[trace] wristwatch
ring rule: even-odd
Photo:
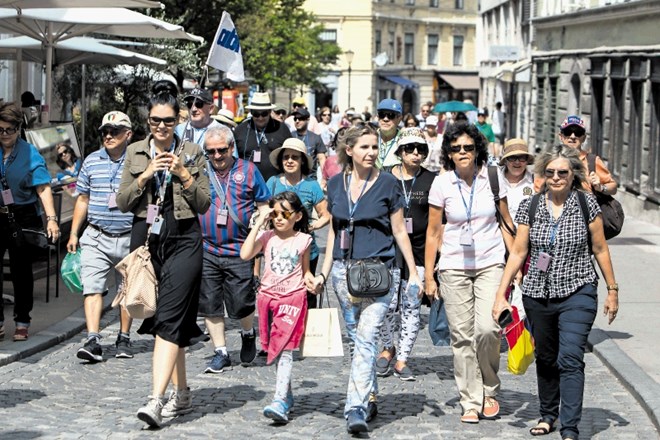
[[[604,194],[607,193],[607,188],[605,184],[601,184],[600,187],[600,192]]]
[[[58,220],[58,219],[57,215],[52,215],[54,216],[47,216],[47,221],[52,221],[50,220],[57,222]]]
[[[618,283],[614,283],[614,284],[607,285],[607,289],[608,291],[613,290],[617,292],[619,291],[619,288]]]

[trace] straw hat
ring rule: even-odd
[[[231,110],[225,109],[220,109],[217,114],[210,116],[214,119],[218,121],[231,127],[236,127],[237,124],[234,120],[234,114]]]
[[[310,171],[313,169],[313,160],[311,156],[307,153],[307,149],[303,141],[299,139],[295,138],[289,138],[284,141],[282,146],[272,151],[269,156],[269,159],[272,165],[277,169],[281,171],[282,167],[281,163],[278,163],[278,157],[280,152],[285,149],[289,149],[297,151],[303,154],[307,161],[308,167]]]
[[[523,139],[518,138],[514,138],[506,141],[504,147],[503,154],[499,162],[499,166],[504,166],[506,158],[511,156],[522,155],[524,154],[528,156],[528,165],[533,164],[534,160],[534,155],[528,151],[528,146],[527,142]]]
[[[276,107],[271,103],[269,95],[267,92],[255,92],[252,97],[251,103],[244,108],[251,110],[271,110]]]

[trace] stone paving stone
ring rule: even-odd
[[[248,368],[237,365],[222,374],[203,374],[204,369],[212,354],[211,343],[197,344],[187,351],[188,380],[193,392],[194,412],[169,421],[159,430],[146,430],[134,414],[150,393],[152,338],[133,334],[135,359],[114,359],[114,342],[118,328],[116,316],[102,332],[105,362],[89,365],[74,357],[84,338],[80,335],[27,359],[0,368],[0,438],[15,439],[53,438],[64,439],[215,439],[225,437],[251,439],[334,439],[351,438],[346,432],[343,411],[349,368],[348,352],[344,358],[294,358],[293,385],[295,403],[289,424],[278,427],[262,416],[263,407],[271,401],[274,392],[275,366],[266,366],[264,358],[259,358]],[[379,378],[379,416],[370,423],[371,432],[362,438],[411,439],[530,439],[528,430],[539,417],[534,366],[524,376],[514,376],[506,371],[506,355],[503,350],[501,361],[502,388],[499,397],[502,409],[500,418],[495,421],[482,421],[477,425],[464,425],[459,422],[460,410],[452,371],[453,365],[451,350],[446,347],[433,347],[427,333],[423,328],[409,362],[418,381],[404,382],[393,376]],[[586,381],[584,415],[580,427],[582,439],[659,439],[658,434],[641,407],[600,361],[589,352],[586,356]],[[236,322],[228,322],[227,341],[233,363],[239,360],[240,338]],[[560,438],[556,432],[547,438]]]

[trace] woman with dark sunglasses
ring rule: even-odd
[[[57,157],[56,162],[62,171],[57,173],[57,180],[63,180],[69,178],[76,178],[80,169],[82,162],[76,155],[69,142],[64,142],[57,145]]]
[[[523,282],[523,304],[535,343],[536,367],[541,418],[530,431],[532,436],[546,435],[554,430],[557,419],[561,420],[561,435],[564,440],[577,440],[579,435],[578,427],[582,413],[585,365],[583,360],[589,334],[597,313],[597,286],[598,276],[592,263],[593,254],[607,285],[608,294],[605,300],[603,312],[611,324],[619,310],[617,285],[603,229],[601,211],[594,194],[581,192],[587,177],[577,149],[564,145],[559,145],[543,152],[536,160],[536,174],[544,180],[542,193],[522,202],[516,217],[517,233],[491,312],[494,323],[505,309],[512,310],[505,297],[505,291],[530,253],[531,257],[530,269]],[[530,214],[532,200],[538,200],[536,211]]]
[[[444,298],[454,357],[454,375],[458,387],[463,413],[460,420],[464,423],[479,423],[480,417],[493,418],[498,415],[500,407],[496,397],[500,387],[499,371],[500,328],[490,317],[496,290],[501,278],[504,265],[505,251],[514,240],[508,231],[512,224],[508,211],[506,186],[502,174],[498,171],[499,187],[499,210],[502,215],[502,224],[498,223],[496,207],[487,169],[488,151],[486,139],[473,124],[455,123],[449,127],[443,137],[442,160],[446,172],[434,181],[429,194],[429,217],[425,253],[425,277],[427,294],[430,299]],[[441,242],[439,266],[440,289],[434,278],[435,263],[440,241]],[[443,230],[442,219],[444,214],[447,220]]]
[[[158,296],[155,315],[143,321],[138,334],[152,334],[155,338],[152,378],[152,392],[146,405],[138,410],[137,417],[152,427],[160,427],[163,418],[192,412],[191,392],[187,384],[184,349],[205,337],[196,322],[202,267],[202,239],[198,214],[203,214],[211,207],[209,177],[205,171],[206,159],[197,144],[181,140],[173,133],[179,112],[176,86],[168,81],[159,81],[154,85],[148,106],[150,134],[146,139],[129,145],[127,149],[123,174],[116,200],[118,208],[123,212],[133,211],[134,219],[130,248],[131,252],[147,242],[158,283]],[[173,389],[168,400],[164,403],[164,395],[171,380]]]

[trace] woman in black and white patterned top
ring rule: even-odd
[[[618,286],[615,280],[609,250],[604,237],[601,211],[593,194],[580,192],[586,176],[577,151],[563,144],[546,150],[537,160],[535,174],[544,177],[544,185],[534,217],[530,219],[531,198],[521,202],[515,221],[518,225],[517,235],[498,290],[492,313],[496,321],[503,309],[511,309],[505,298],[505,291],[524,262],[529,249],[531,256],[530,269],[523,282],[523,302],[535,342],[536,365],[541,419],[529,432],[533,435],[543,435],[553,431],[556,420],[561,419],[561,434],[563,439],[578,440],[578,425],[581,419],[584,383],[584,354],[588,336],[597,313],[597,275],[591,259],[592,252],[607,283],[608,294],[604,306],[604,312],[612,323],[618,311]],[[586,225],[583,205],[586,209],[588,221]]]

